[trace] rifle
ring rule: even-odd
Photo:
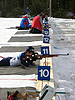
[[[52,26],[50,24],[42,23],[46,25],[43,26]]]
[[[51,28],[51,25],[44,23],[45,25],[44,24],[43,29],[47,29]]]
[[[34,59],[32,58],[40,59],[48,57],[56,57],[61,56],[65,56],[69,55],[69,53],[65,54],[56,54],[44,55],[40,54],[42,55],[38,55],[36,52],[35,54],[29,55],[25,55],[25,59],[26,58]]]

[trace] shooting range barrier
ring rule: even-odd
[[[51,100],[52,97],[52,100],[55,100],[55,97],[53,96],[54,94],[52,96],[52,93],[49,90],[47,90],[43,87],[46,86],[46,84],[53,89],[54,89],[53,69],[52,69],[52,58],[51,57],[42,58],[42,60],[40,60],[40,66],[43,66],[44,67],[44,66],[50,66],[50,76],[49,77],[50,77],[50,80],[38,80],[36,88],[37,88],[38,91],[41,91],[41,93],[39,94],[40,97],[39,97],[39,99],[37,98],[37,100]],[[49,32],[49,29],[44,29],[44,33],[43,34],[44,36],[43,36],[42,40],[43,40],[42,47],[43,48],[43,52],[45,50],[45,54],[46,54],[46,51],[47,51],[47,54],[51,54],[50,35],[51,33]],[[49,49],[49,51],[47,50],[47,48],[44,49],[44,47],[50,47],[48,48]],[[41,52],[43,55],[44,53]],[[46,72],[47,70],[45,70]],[[46,93],[48,93],[46,94]],[[44,71],[44,70],[43,70]],[[42,73],[43,73],[43,72]],[[44,89],[43,88],[44,88]],[[43,89],[43,90],[42,89]],[[49,98],[49,99],[48,99]]]

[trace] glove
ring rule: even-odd
[[[36,61],[37,59],[37,57],[32,57],[32,61]]]
[[[39,54],[36,52],[34,52],[34,56],[32,57],[32,61],[36,61],[38,57],[34,57]]]

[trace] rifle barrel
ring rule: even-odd
[[[60,56],[65,56],[70,54],[68,53],[66,54],[50,54],[55,56],[57,55]]]

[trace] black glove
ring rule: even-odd
[[[32,61],[36,61],[38,57],[35,56],[38,55],[37,51],[36,53],[35,51],[33,55],[35,55],[32,57]]]

